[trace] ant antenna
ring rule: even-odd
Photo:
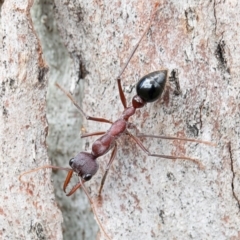
[[[51,169],[61,170],[68,171],[68,172],[73,170],[70,168],[59,167],[50,165],[44,165],[44,166],[36,168],[32,170],[24,172],[25,173],[20,174],[19,179],[19,181],[24,182],[22,179],[23,176],[29,174],[33,172],[36,172],[42,169],[50,168]]]

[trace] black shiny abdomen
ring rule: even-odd
[[[136,87],[137,95],[141,97],[145,102],[152,102],[158,99],[161,95],[165,87],[165,86],[167,79],[167,70],[162,70],[160,71],[156,71],[146,75],[140,79]]]

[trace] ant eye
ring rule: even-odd
[[[91,174],[87,174],[82,177],[85,181],[89,181],[92,177],[92,175]]]
[[[69,164],[71,168],[74,161],[74,158],[72,158],[69,160]]]

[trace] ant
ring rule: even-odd
[[[125,64],[116,79],[117,80],[119,95],[124,109],[120,118],[113,122],[104,118],[100,118],[88,116],[76,102],[70,94],[70,93],[65,90],[56,82],[56,85],[71,101],[85,118],[89,120],[108,123],[112,124],[110,128],[105,132],[98,132],[82,135],[82,137],[101,135],[92,145],[92,152],[81,152],[69,160],[69,164],[71,168],[66,168],[49,165],[44,166],[31,170],[20,175],[19,179],[21,180],[22,176],[32,172],[47,168],[64,170],[68,171],[63,187],[64,193],[74,172],[79,176],[79,182],[65,195],[70,196],[81,186],[88,198],[99,225],[107,238],[110,239],[103,227],[96,213],[93,202],[89,194],[84,185],[85,182],[90,180],[95,175],[98,170],[99,166],[96,160],[107,153],[112,150],[111,156],[102,179],[98,195],[100,197],[109,169],[115,158],[117,150],[117,140],[121,135],[125,134],[129,135],[144,152],[149,156],[157,157],[175,160],[177,159],[190,160],[197,164],[200,168],[204,167],[196,159],[184,156],[175,156],[155,154],[150,153],[143,145],[138,137],[148,137],[175,140],[174,139],[214,145],[213,143],[194,139],[164,136],[160,136],[141,134],[137,136],[132,135],[127,129],[136,128],[135,125],[129,122],[129,118],[134,115],[137,110],[143,107],[148,103],[156,101],[161,97],[166,85],[168,77],[168,70],[166,69],[161,70],[149,73],[140,79],[136,86],[137,94],[132,99],[132,106],[127,107],[126,99],[121,84],[121,77],[143,38],[146,35],[150,28],[154,17],[157,11],[158,4],[156,4],[149,23],[138,42],[132,51]]]

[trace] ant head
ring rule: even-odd
[[[95,157],[90,153],[84,152],[80,152],[77,156],[69,160],[69,164],[73,171],[77,173],[83,180],[88,181],[92,178],[92,177],[97,171],[99,167]]]
[[[146,75],[139,80],[136,87],[137,95],[145,102],[153,102],[160,98],[163,91],[165,87],[165,85],[167,81],[168,71],[166,70],[162,70],[160,71],[156,71]]]

